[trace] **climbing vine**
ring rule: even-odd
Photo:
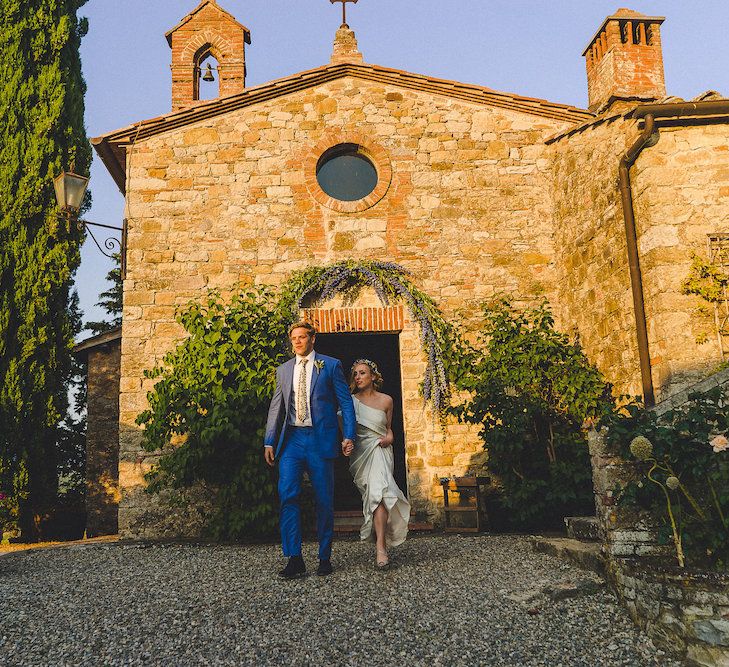
[[[282,289],[280,296],[280,307],[283,315],[293,321],[297,318],[299,309],[326,302],[337,294],[343,294],[345,304],[353,303],[364,287],[372,287],[384,307],[395,301],[403,301],[413,320],[419,324],[422,344],[428,363],[422,387],[423,395],[426,401],[431,401],[436,412],[443,421],[450,402],[450,379],[463,365],[464,349],[457,331],[443,316],[431,297],[415,286],[410,278],[411,273],[398,264],[373,260],[367,261],[344,260],[324,267],[311,267],[294,273]]]
[[[501,298],[483,305],[481,331],[475,343],[472,368],[456,385],[468,398],[462,405],[454,406],[453,411],[462,422],[477,426],[486,451],[496,493],[493,499],[499,511],[494,513],[500,528],[526,530],[560,527],[565,516],[582,515],[594,507],[591,469],[582,426],[585,420],[598,418],[612,409],[611,387],[591,363],[578,343],[556,329],[551,309],[546,301],[529,308],[515,307],[507,298]]]
[[[145,372],[145,377],[157,381],[147,396],[149,406],[135,421],[144,427],[142,445],[143,449],[162,454],[146,476],[148,493],[157,493],[165,489],[177,491],[201,484],[216,509],[207,519],[206,530],[217,539],[233,539],[253,535],[267,535],[275,526],[276,508],[274,480],[263,460],[262,447],[270,398],[274,388],[275,368],[287,359],[280,344],[286,333],[286,325],[280,317],[276,295],[271,288],[238,287],[228,299],[213,289],[201,302],[190,302],[176,317],[189,335],[165,356],[162,364]]]
[[[729,276],[721,264],[708,261],[696,254],[692,254],[692,262],[690,270],[681,287],[681,292],[686,295],[694,295],[699,297],[709,304],[713,305],[717,320],[718,337],[729,336]],[[709,316],[710,311],[708,307],[701,305],[696,310],[697,315],[704,317]],[[705,343],[709,337],[709,332],[701,332],[696,339],[697,344]],[[725,362],[721,367],[725,367]]]
[[[729,275],[723,271],[719,265],[709,262],[693,253],[691,268],[688,275],[681,286],[682,293],[688,295],[696,295],[710,303],[715,304],[726,298],[726,291],[729,286]]]

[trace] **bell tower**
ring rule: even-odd
[[[219,84],[219,97],[234,95],[244,90],[246,73],[245,56],[245,45],[251,43],[250,31],[219,5],[216,0],[203,0],[165,35],[172,50],[172,110],[176,111],[193,105],[200,100],[200,80],[211,81],[216,77]],[[217,72],[204,62],[213,57],[217,63]]]
[[[660,27],[665,17],[648,16],[622,7],[614,15],[607,17],[583,53],[586,60],[588,86],[589,110],[599,113],[605,112],[615,101],[652,101],[666,96]]]

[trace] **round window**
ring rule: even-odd
[[[322,155],[317,164],[316,171],[317,181],[324,192],[334,199],[341,201],[355,201],[365,198],[374,191],[378,181],[377,170],[372,162],[362,151],[361,147],[356,144],[341,144],[328,150]]]

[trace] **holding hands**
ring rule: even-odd
[[[342,452],[346,458],[350,456],[354,449],[354,442],[350,439],[344,439],[342,443]]]

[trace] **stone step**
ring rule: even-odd
[[[605,576],[605,563],[599,543],[593,542],[586,542],[570,538],[549,538],[536,536],[531,538],[532,546],[535,551],[552,555],[570,562],[583,569],[594,571],[602,576]]]
[[[596,542],[599,540],[598,523],[597,518],[593,516],[585,517],[565,517],[564,520],[569,538],[587,542]]]
[[[359,534],[362,523],[362,511],[339,511],[335,512],[334,531],[337,534]],[[412,532],[420,532],[425,531],[429,532],[434,530],[434,525],[426,520],[415,517],[409,523],[408,529]]]

